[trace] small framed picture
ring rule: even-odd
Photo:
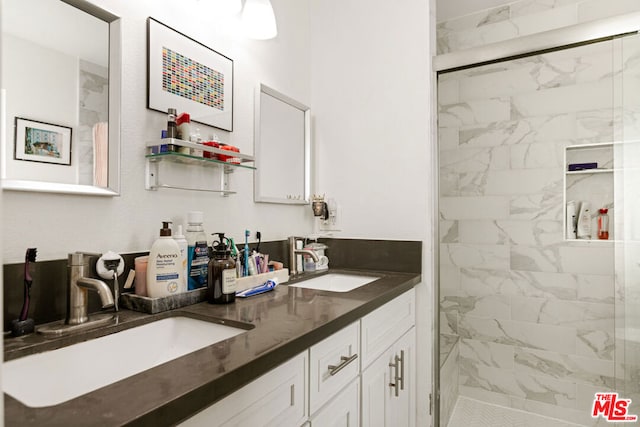
[[[228,131],[233,131],[233,61],[229,58],[150,17],[148,17],[148,108],[166,113],[169,108],[176,108],[178,112],[189,112],[192,121],[216,127]]]
[[[15,144],[14,159],[20,160],[54,164],[67,166],[71,166],[71,141],[72,129],[69,127],[16,117],[15,122]]]

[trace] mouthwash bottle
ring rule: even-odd
[[[208,286],[207,285],[208,268],[209,258],[207,241],[207,237],[204,231],[203,225],[203,213],[200,211],[190,211],[187,216],[188,225],[186,231],[186,237],[188,245],[188,290],[192,290]]]

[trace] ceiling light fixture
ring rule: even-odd
[[[277,33],[277,28],[276,21],[273,9],[269,0],[245,0],[241,15],[241,22],[244,34],[248,37],[253,39],[264,40],[276,37]]]

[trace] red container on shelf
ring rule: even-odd
[[[221,161],[229,163],[238,164],[240,164],[240,160],[239,158],[232,155],[227,155],[217,154],[217,158]],[[221,144],[219,148],[227,151],[239,153],[240,151],[237,147],[229,145],[223,145]]]
[[[203,142],[203,145],[211,147],[218,148],[220,147],[220,144],[214,141],[207,141]],[[218,155],[215,153],[207,151],[203,151],[203,157],[206,158],[217,158]]]

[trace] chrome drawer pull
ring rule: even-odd
[[[341,356],[341,362],[338,366],[332,365],[328,365],[329,374],[332,376],[336,374],[350,363],[355,360],[356,360],[358,356],[359,355],[355,354],[349,357],[345,356]]]
[[[404,391],[404,380],[405,374],[404,376],[405,369],[405,365],[404,350],[401,350],[401,355],[399,360],[401,368],[400,379],[399,378],[400,384],[400,389]]]
[[[394,393],[397,398],[399,395],[399,383],[401,379],[398,372],[400,361],[400,359],[396,354],[394,358],[395,359],[395,363],[389,363],[389,367],[393,367],[394,369],[394,379],[395,383],[391,382],[389,384],[390,387],[394,387],[395,388],[395,392]]]

